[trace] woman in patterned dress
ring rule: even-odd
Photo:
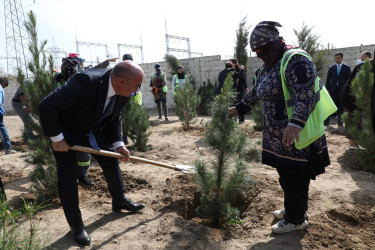
[[[279,175],[279,182],[284,192],[284,208],[273,212],[274,217],[281,220],[270,228],[273,233],[282,233],[308,228],[308,192],[311,179],[315,180],[316,176],[325,172],[325,167],[330,164],[325,134],[308,146],[302,149],[297,149],[294,144],[294,139],[299,140],[299,135],[315,105],[315,95],[314,86],[317,73],[313,63],[306,57],[298,54],[293,56],[288,63],[285,72],[286,82],[295,93],[293,117],[288,120],[280,72],[281,59],[285,51],[294,48],[286,44],[276,27],[282,27],[278,22],[263,21],[256,26],[250,35],[250,47],[264,63],[261,72],[257,77],[256,83],[242,101],[238,103],[231,112],[241,114],[249,112],[258,100],[262,100],[264,117],[263,128],[263,138],[262,163],[276,168]]]

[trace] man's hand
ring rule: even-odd
[[[124,155],[124,157],[119,159],[121,160],[119,161],[128,162],[130,159],[130,152],[124,147],[120,147],[116,149],[116,152]]]
[[[294,140],[295,138],[298,143],[299,141],[299,135],[300,129],[296,127],[288,125],[285,130],[282,141],[282,143],[288,146],[292,145],[294,142]]]
[[[66,140],[65,139],[61,139],[63,140],[56,142],[52,142],[52,146],[54,151],[65,152],[67,152],[69,150],[69,146]]]

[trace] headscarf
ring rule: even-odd
[[[78,65],[79,64],[77,60],[73,58],[67,57],[62,59],[61,71],[61,75],[64,81],[66,81],[68,78],[78,72]]]
[[[252,50],[253,51],[254,51],[259,48],[276,40],[278,40],[279,36],[279,32],[276,26],[278,27],[282,27],[280,23],[272,21],[263,21],[259,23],[258,23],[253,30],[250,36],[250,46]]]

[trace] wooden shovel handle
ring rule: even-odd
[[[71,146],[70,149],[77,151],[89,153],[94,154],[101,155],[114,158],[123,158],[124,156],[123,154],[102,150],[96,150],[92,148],[81,146],[80,146],[74,145],[76,146]],[[132,156],[130,156],[130,160],[135,162],[139,162],[158,166],[175,170],[179,170],[173,165],[159,162],[138,157]]]

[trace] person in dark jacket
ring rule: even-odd
[[[237,92],[236,101],[236,103],[240,102],[242,100],[244,91],[248,92],[249,88],[248,90],[245,77],[245,73],[244,69],[241,69],[238,63],[238,62],[237,58],[233,58],[229,61],[232,63],[232,67],[237,74],[237,79],[234,84],[233,87],[233,91]],[[239,124],[243,123],[245,119],[243,114],[240,114],[238,115],[239,119]]]
[[[218,78],[218,85],[216,89],[215,90],[215,95],[219,95],[221,92],[221,90],[224,85],[224,83],[227,77],[230,72],[233,72],[233,77],[232,75],[233,81],[233,85],[236,81],[237,77],[237,73],[233,68],[233,66],[231,62],[227,62],[225,65],[225,69],[220,72]]]
[[[79,207],[76,169],[77,165],[76,151],[70,150],[70,145],[90,146],[97,149],[113,150],[125,156],[119,160],[128,162],[131,155],[124,145],[121,133],[121,121],[120,117],[121,111],[127,102],[131,93],[137,91],[143,80],[144,74],[143,70],[133,62],[128,60],[117,64],[113,69],[98,69],[85,71],[70,77],[66,83],[43,99],[39,104],[40,122],[45,136],[49,136],[52,142],[52,147],[57,166],[58,192],[65,215],[73,234],[74,241],[82,245],[89,245],[91,240],[84,226],[81,213]],[[102,169],[112,198],[112,210],[118,212],[124,209],[134,212],[144,208],[145,204],[134,203],[125,196],[125,187],[118,159],[99,155],[93,155]]]
[[[374,135],[375,133],[375,59],[374,57],[371,61],[371,62],[373,66],[372,72],[373,72],[374,79],[374,83],[372,88],[371,97],[371,113],[373,129]]]
[[[340,102],[340,95],[342,90],[349,78],[351,73],[351,68],[343,62],[343,54],[340,52],[334,55],[334,57],[336,64],[330,67],[327,74],[326,83],[326,87],[330,95],[338,109],[337,113],[338,125],[342,127],[343,123],[341,118],[341,114],[343,113],[343,108]],[[330,116],[324,121],[325,125],[329,125]]]

